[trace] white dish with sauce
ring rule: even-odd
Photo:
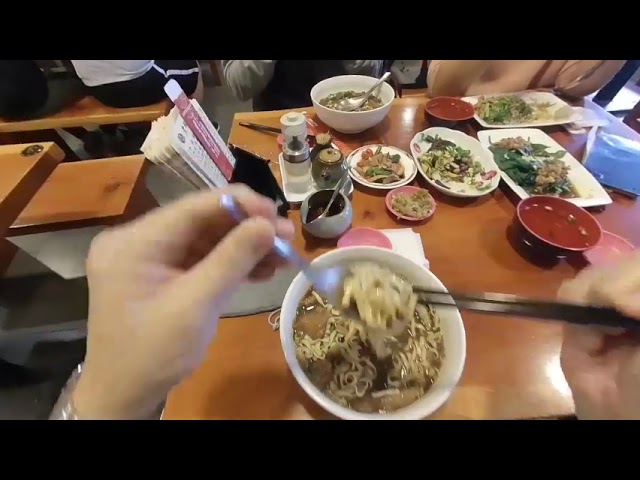
[[[606,205],[612,203],[612,199],[601,185],[585,167],[568,152],[561,159],[570,169],[568,173],[568,178],[578,197],[565,199],[582,208]],[[478,139],[483,146],[488,149],[494,143],[507,138],[521,137],[528,140],[532,143],[541,144],[549,147],[549,152],[566,151],[561,145],[540,129],[528,128],[517,128],[511,129],[482,130],[478,132]],[[505,173],[501,171],[501,178],[522,200],[531,196]]]
[[[396,147],[374,144],[376,145],[366,145],[355,150],[346,159],[350,177],[355,181],[369,188],[383,190],[391,190],[409,184],[415,179],[417,172],[417,168],[415,163],[411,156],[406,152]],[[362,154],[366,149],[370,149],[375,153],[379,147],[382,153],[387,153],[391,155],[400,155],[399,161],[404,168],[404,177],[399,181],[387,184],[370,182],[360,175],[355,169],[356,165],[362,158]]]

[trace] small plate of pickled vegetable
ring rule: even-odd
[[[436,202],[427,190],[417,187],[407,185],[395,189],[389,192],[386,197],[386,205],[390,212],[399,219],[411,221],[423,221],[431,217],[435,212]]]
[[[417,167],[411,156],[406,152],[395,147],[383,145],[367,145],[353,151],[347,159],[347,164],[351,178],[366,187],[377,189],[388,190],[411,183],[417,174]]]
[[[445,194],[457,197],[470,198],[482,196],[491,192],[498,187],[500,180],[499,170],[490,152],[486,149],[474,138],[459,131],[440,127],[432,127],[416,135],[411,142],[411,150],[421,174],[433,187]]]

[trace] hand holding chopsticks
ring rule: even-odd
[[[426,303],[443,306],[455,306],[460,309],[498,315],[503,315],[551,320],[556,320],[579,325],[590,325],[619,328],[640,333],[640,321],[620,313],[613,308],[583,305],[553,301],[545,301],[527,298],[515,295],[495,293],[486,293],[472,294],[451,292],[446,293],[417,288],[413,289]]]

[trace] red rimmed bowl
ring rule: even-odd
[[[413,186],[406,185],[395,189],[391,191],[386,195],[385,202],[388,209],[393,215],[399,219],[416,222],[422,222],[427,220],[435,213],[436,203],[432,196],[429,194],[428,190]],[[431,203],[431,210],[427,215],[420,217],[412,217],[404,215],[394,210],[392,203],[395,196],[399,194],[406,194],[410,195],[420,191],[426,192]]]
[[[461,121],[466,121],[472,119],[476,113],[473,105],[457,97],[443,97],[434,98],[428,101],[425,105],[425,113],[430,126],[437,126],[451,128]]]
[[[596,246],[602,238],[602,228],[596,219],[587,211],[564,199],[551,196],[533,196],[519,201],[513,223],[516,229],[526,244],[546,254],[552,254],[556,256],[565,256],[571,253],[584,252]]]
[[[636,251],[636,247],[624,238],[607,231],[603,230],[601,239],[596,246],[584,253],[585,258],[593,265],[603,265],[615,262],[626,256],[630,255]]]

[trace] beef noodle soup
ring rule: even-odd
[[[360,263],[347,276],[342,304],[356,307],[361,317],[361,322],[346,318],[315,291],[310,289],[299,304],[294,325],[294,338],[297,358],[310,381],[328,397],[347,408],[366,413],[389,412],[408,406],[423,396],[437,379],[445,353],[439,317],[431,306],[419,302],[410,285],[388,269],[369,263]]]

